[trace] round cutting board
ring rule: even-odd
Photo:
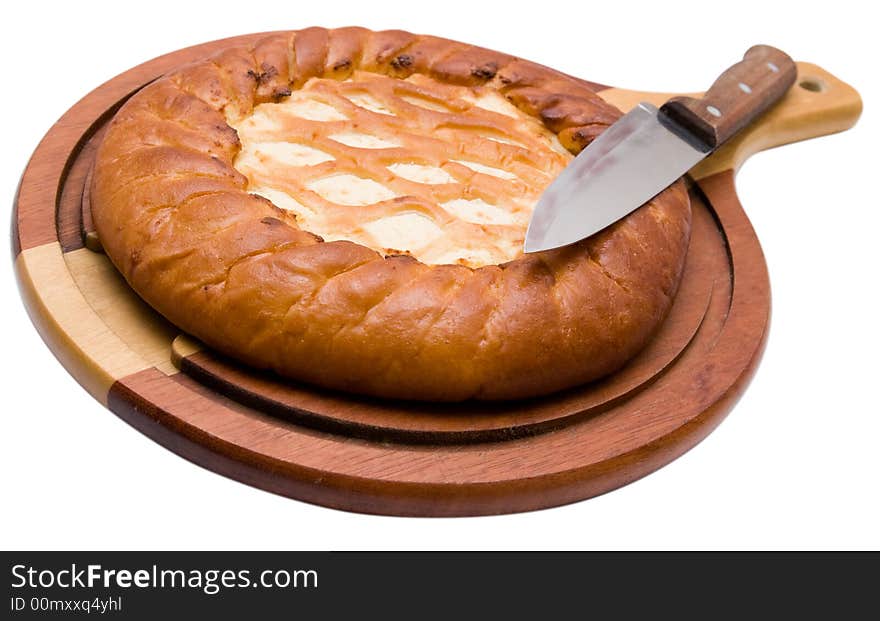
[[[862,105],[856,91],[815,65],[798,63],[799,79],[783,101],[737,138],[691,171],[690,182],[694,213],[692,238],[682,283],[670,315],[648,347],[622,370],[607,379],[543,398],[501,403],[424,404],[363,398],[297,384],[225,359],[182,334],[138,298],[108,261],[91,226],[88,194],[90,166],[105,123],[128,96],[167,70],[231,44],[262,36],[250,35],[200,45],[162,56],[115,77],[84,97],[48,131],[25,170],[15,202],[13,239],[16,271],[26,307],[42,337],[69,372],[97,399],[142,433],[192,462],[251,485],[291,497],[341,509],[381,514],[446,516],[505,513],[560,505],[604,493],[648,474],[686,452],[719,424],[746,386],[760,358],[768,327],[770,298],[767,270],[758,240],[735,194],[734,173],[748,155],[764,148],[847,129],[857,120]],[[644,100],[659,104],[673,95],[630,91],[589,83],[602,97],[625,110]]]

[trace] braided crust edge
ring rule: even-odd
[[[512,56],[444,39],[398,31],[373,32],[362,28],[310,29],[268,35],[251,45],[233,46],[157,80],[132,97],[113,118],[97,152],[91,196],[94,223],[108,256],[139,295],[177,326],[216,349],[252,365],[321,386],[377,396],[426,400],[507,399],[542,395],[601,377],[619,368],[645,345],[669,309],[680,279],[690,232],[690,204],[681,180],[609,229],[574,245],[476,269],[458,265],[426,265],[406,255],[384,256],[349,241],[328,242],[299,228],[293,215],[247,192],[247,179],[232,166],[241,144],[225,118],[246,115],[259,103],[280,100],[313,76],[343,79],[357,69],[403,78],[417,71],[444,82],[493,87],[519,108],[539,118],[575,154],[621,115],[579,80]]]

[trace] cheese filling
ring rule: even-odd
[[[294,213],[301,228],[322,236],[327,241],[347,239],[385,253],[409,253],[427,264],[454,263],[475,267],[506,262],[519,256],[528,221],[539,195],[573,157],[541,122],[513,106],[493,88],[448,85],[419,74],[403,80],[360,71],[347,81],[313,78],[282,102],[258,104],[250,115],[232,122],[243,145],[233,165],[249,179],[249,190]]]

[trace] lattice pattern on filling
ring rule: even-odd
[[[459,263],[475,267],[508,261],[519,255],[528,221],[538,196],[572,157],[540,121],[514,107],[492,88],[446,85],[418,73],[404,80],[358,71],[346,81],[314,78],[280,103],[263,103],[242,120],[231,120],[243,144],[234,166],[249,179],[249,190],[296,214],[301,228],[322,236],[327,241],[350,240],[385,253],[408,253],[428,264]]]

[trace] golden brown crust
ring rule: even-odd
[[[319,385],[378,396],[438,400],[517,398],[544,394],[594,379],[617,369],[645,344],[667,311],[678,284],[689,236],[690,214],[687,194],[681,181],[607,230],[575,245],[477,269],[452,265],[427,265],[407,256],[384,257],[366,247],[344,241],[326,242],[298,227],[293,215],[247,192],[247,181],[232,165],[240,143],[226,120],[249,114],[255,104],[278,100],[313,76],[344,78],[357,69],[399,77],[418,72],[446,82],[495,87],[519,108],[539,117],[575,153],[620,115],[580,81],[533,63],[456,42],[397,31],[373,32],[358,28],[314,29],[270,35],[251,46],[233,47],[158,80],[130,99],[115,116],[98,150],[91,197],[94,221],[108,255],[134,289],[172,322],[213,347],[259,367]]]

